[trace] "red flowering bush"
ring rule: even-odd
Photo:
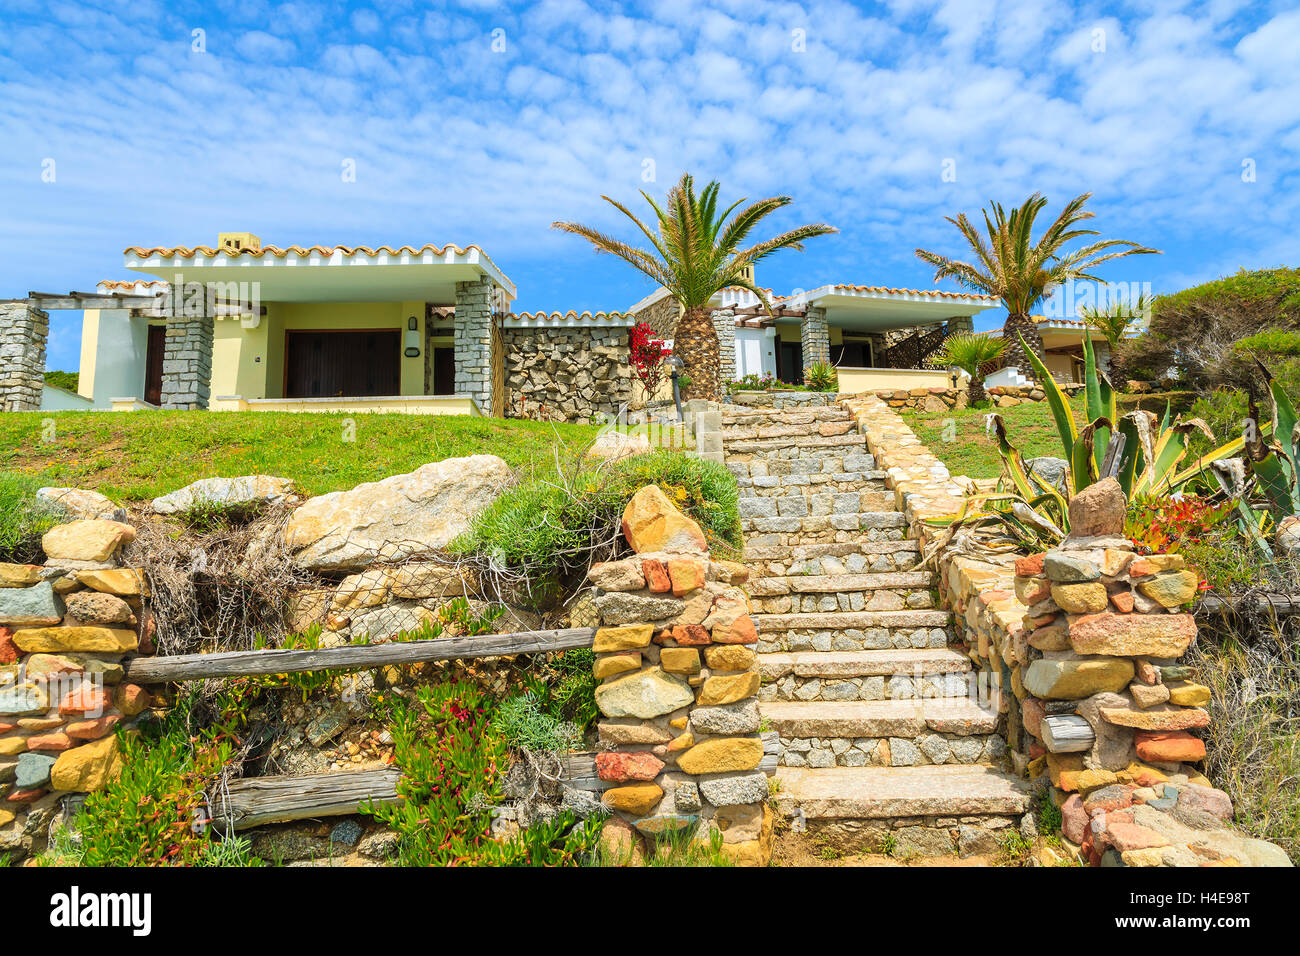
[[[671,355],[671,349],[665,347],[664,342],[654,336],[654,331],[648,323],[638,322],[631,329],[629,335],[629,361],[635,373],[644,386],[648,401],[656,393],[663,379],[666,359]]]

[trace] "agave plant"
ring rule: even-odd
[[[1129,499],[1179,492],[1190,480],[1207,475],[1211,464],[1242,452],[1246,445],[1244,436],[1216,447],[1180,469],[1187,452],[1191,436],[1199,432],[1214,442],[1214,435],[1202,419],[1172,420],[1168,405],[1162,420],[1142,409],[1118,416],[1115,390],[1106,374],[1098,369],[1090,337],[1082,339],[1085,354],[1084,425],[1077,424],[1067,397],[1051,377],[1041,359],[1029,351],[1029,358],[1044,388],[1068,464],[1066,500],[1101,477],[1114,476]],[[1108,459],[1113,434],[1123,437]]]

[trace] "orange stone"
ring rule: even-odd
[[[678,625],[660,632],[655,643],[663,644],[671,640],[678,646],[702,646],[712,643],[712,639],[707,629],[697,624],[690,625]]]
[[[64,751],[70,749],[74,744],[73,740],[64,732],[31,735],[27,739],[28,749],[34,751]]]
[[[1114,608],[1121,613],[1132,613],[1134,606],[1134,599],[1131,591],[1119,591],[1110,595],[1110,601]]]
[[[661,593],[669,591],[672,586],[668,572],[663,562],[657,559],[643,559],[642,564],[642,573],[646,580],[649,590],[654,593]]]
[[[670,559],[667,563],[667,568],[674,596],[680,597],[703,586],[705,582],[705,567],[703,561],[696,559]]]
[[[68,692],[59,703],[59,714],[66,714],[94,712],[101,712],[107,708],[108,700],[103,688],[86,683]]]
[[[717,625],[713,628],[712,635],[713,642],[728,644],[750,644],[757,643],[758,637],[756,628],[751,618],[747,613],[739,616],[729,625]]]
[[[664,762],[648,752],[608,752],[596,754],[595,761],[597,776],[602,780],[615,782],[638,781],[653,781],[665,767]]]
[[[1202,740],[1185,731],[1136,731],[1135,736],[1135,745],[1138,756],[1144,761],[1153,762],[1197,762],[1205,758],[1206,752],[1205,744]]]
[[[1023,577],[1035,577],[1043,574],[1045,553],[1041,553],[1030,556],[1017,558],[1015,562],[1015,575]]]
[[[113,714],[94,719],[70,723],[66,729],[66,733],[69,737],[79,740],[93,740],[104,736],[111,731],[121,721],[121,715]]]
[[[12,639],[13,635],[12,629],[0,625],[0,665],[10,664],[18,660],[22,652],[17,648]]]
[[[149,696],[147,691],[138,685],[130,684],[121,684],[114,693],[114,705],[127,716],[134,716],[142,712],[148,705]]]

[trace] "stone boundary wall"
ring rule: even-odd
[[[653,851],[654,841],[674,832],[703,843],[719,832],[722,852],[740,865],[764,865],[770,860],[774,822],[766,774],[760,769],[763,753],[757,697],[760,679],[754,647],[758,639],[743,586],[749,574],[742,564],[711,560],[699,525],[678,511],[656,485],[639,490],[623,513],[623,531],[636,556],[593,566],[588,580],[596,589],[593,603],[600,620],[594,643],[601,752],[595,758],[598,777],[608,785],[601,800],[612,812],[604,827],[602,840],[611,851],[634,858]]]
[[[144,710],[150,697],[143,687],[122,683],[124,655],[152,652],[153,621],[141,602],[149,594],[142,570],[119,567],[118,553],[135,535],[130,525],[111,520],[87,519],[62,524],[45,533],[42,544],[47,557],[44,565],[0,564],[0,850],[24,854],[41,841],[63,795],[100,789],[120,767],[118,731]]]
[[[47,313],[30,307],[27,300],[0,303],[0,411],[39,411],[42,399],[49,321]]]
[[[1041,386],[1035,384],[1024,386],[995,386],[987,389],[987,393],[995,406],[999,408],[1013,407],[1018,405],[1044,401],[1047,395]],[[1072,396],[1082,391],[1086,386],[1082,383],[1056,383],[1067,395]]]
[[[620,328],[559,328],[530,327],[504,329],[504,413],[507,417],[557,421],[587,421],[598,413],[615,415],[620,407],[642,396],[643,390],[628,362],[628,332]]]
[[[1108,479],[1075,496],[1070,506],[1072,533],[1059,547],[1047,553],[980,557],[945,550],[936,557],[942,605],[953,612],[960,645],[991,683],[1015,770],[1039,784],[1062,813],[1061,852],[1045,848],[1039,862],[1138,866],[1291,865],[1282,849],[1231,830],[1232,804],[1195,766],[1205,757],[1204,743],[1193,732],[1210,724],[1210,692],[1180,660],[1197,635],[1190,607],[1199,581],[1176,554],[1137,555],[1122,534],[1126,501],[1117,483]],[[880,398],[865,396],[846,400],[914,533],[928,550],[938,532],[922,524],[923,518],[954,512],[971,484],[955,478]]]

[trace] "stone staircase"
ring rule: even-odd
[[[725,463],[738,480],[753,617],[759,631],[760,707],[767,728],[779,734],[778,802],[795,823],[844,850],[888,849],[924,855],[990,852],[1026,810],[1026,794],[1019,782],[995,768],[1005,751],[996,711],[980,707],[977,683],[968,655],[949,647],[949,614],[938,609],[932,572],[912,570],[921,555],[885,481],[847,410],[835,404],[793,404],[785,408],[724,406],[722,436]]]

